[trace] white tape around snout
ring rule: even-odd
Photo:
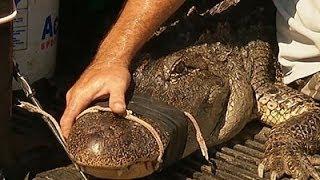
[[[12,22],[15,17],[16,17],[17,13],[15,2],[13,0],[13,11],[10,15],[0,18],[0,24],[4,24],[10,22],[11,20]]]
[[[132,111],[131,110],[127,110],[127,114],[124,118],[138,123],[145,127],[152,134],[156,141],[159,147],[159,155],[157,159],[158,163],[156,164],[157,169],[162,162],[162,158],[164,154],[164,146],[162,142],[159,134],[150,124],[143,120],[133,115]],[[206,160],[210,163],[208,152],[208,148],[207,147],[199,126],[197,122],[193,116],[189,113],[188,112],[184,112],[184,114],[188,117],[195,129],[196,133],[196,139],[198,143],[201,150],[202,154]],[[76,119],[77,119],[86,114],[90,112],[94,112],[103,111],[112,112],[110,108],[106,107],[97,106],[93,106],[93,107],[87,109],[80,113]]]

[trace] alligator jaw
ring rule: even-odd
[[[155,165],[157,160],[155,158],[154,161],[150,161],[140,162],[133,164],[129,166],[117,169],[98,167],[93,167],[80,164],[81,169],[85,172],[98,178],[117,179],[126,179],[141,178],[147,176],[151,174],[157,170]]]

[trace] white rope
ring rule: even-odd
[[[157,158],[158,163],[162,163],[162,159],[164,152],[164,146],[161,140],[160,136],[156,130],[148,123],[137,117],[133,115],[132,116],[132,111],[128,110],[127,111],[127,116],[126,114],[125,118],[136,122],[142,125],[151,132],[155,139],[159,147],[159,153],[158,160]]]
[[[128,110],[127,109],[127,114],[125,117],[126,119],[134,121],[140,124],[150,131],[156,140],[156,143],[157,141],[159,147],[159,151],[158,162],[161,163],[164,152],[164,146],[158,133],[150,124],[137,117],[133,115],[132,116],[132,111]],[[206,145],[205,141],[203,137],[199,126],[197,122],[193,116],[189,113],[188,112],[184,112],[184,113],[189,119],[192,123],[196,131],[196,138],[200,148],[202,154],[207,161],[210,162],[209,160],[208,149]],[[79,115],[78,115],[77,119],[87,113],[92,112],[105,111],[112,112],[110,108],[107,108],[99,106],[94,106],[85,110]]]
[[[123,117],[127,119],[138,123],[145,127],[151,133],[155,139],[159,147],[159,155],[157,159],[158,163],[156,166],[159,167],[160,163],[162,163],[162,158],[164,154],[164,146],[161,140],[161,138],[159,134],[150,124],[143,120],[133,115],[131,110],[126,110],[127,113],[125,117]],[[85,114],[94,112],[103,111],[111,112],[113,111],[109,108],[98,106],[94,106],[85,110],[77,116],[77,119],[84,115]]]
[[[162,158],[164,154],[164,146],[161,140],[161,138],[159,134],[150,124],[139,118],[133,115],[131,110],[126,110],[127,114],[124,118],[138,123],[145,127],[152,134],[156,141],[159,147],[159,155],[157,159],[158,163],[158,165],[162,162]],[[194,117],[189,113],[188,112],[184,112],[184,113],[189,119],[192,123],[195,129],[196,133],[196,138],[202,153],[202,154],[207,161],[209,161],[208,149],[205,142],[198,124]],[[39,108],[27,102],[20,102],[21,104],[17,106],[28,110],[31,112],[39,113],[40,114],[47,117],[50,120],[57,130],[63,141],[65,145],[66,144],[65,140],[62,135],[62,133],[60,127],[56,121],[51,115]],[[77,119],[84,115],[88,113],[92,113],[102,111],[108,112],[112,112],[110,108],[107,108],[99,106],[94,106],[85,110],[77,116],[76,120]]]
[[[193,116],[189,113],[188,112],[184,112],[185,115],[189,118],[193,125],[196,131],[196,138],[198,143],[201,150],[201,152],[205,159],[209,162],[210,162],[209,160],[208,149],[206,145],[205,141],[202,135],[201,131],[197,122]]]
[[[0,18],[0,24],[4,24],[13,20],[17,14],[16,6],[14,0],[13,3],[13,12],[9,15],[5,17]]]
[[[131,120],[140,124],[146,128],[148,130],[149,130],[155,139],[159,147],[159,155],[157,159],[158,163],[155,167],[159,167],[160,163],[162,163],[162,158],[164,154],[164,146],[161,140],[161,138],[158,132],[148,123],[137,117],[133,115],[132,116],[132,111],[128,110],[127,109],[127,114],[125,117],[126,119]],[[27,102],[20,102],[19,108],[20,107],[26,109],[31,112],[38,113],[48,118],[55,127],[57,130],[65,146],[66,142],[63,136],[59,125],[55,119],[55,118],[43,110]],[[85,110],[77,116],[76,120],[77,119],[86,114],[89,113],[97,112],[102,111],[112,112],[110,108],[106,108],[99,106],[94,106]],[[66,150],[68,153],[67,149]]]
[[[41,114],[43,116],[47,118],[42,118],[50,127],[55,128],[51,130],[54,131],[54,135],[60,137],[56,137],[59,142],[63,147],[65,151],[74,165],[75,167],[79,172],[84,180],[88,180],[88,178],[86,176],[75,161],[73,155],[69,153],[66,143],[66,142],[63,136],[59,125],[53,116],[41,109],[41,108],[34,105],[30,103],[21,101],[18,107],[20,107],[29,111],[30,112]],[[53,125],[54,127],[50,126]]]
[[[62,134],[62,133],[61,129],[59,125],[53,116],[52,116],[43,110],[27,102],[20,101],[20,104],[18,105],[17,106],[27,110],[31,112],[40,114],[48,118],[49,121],[50,119],[50,121],[55,127],[64,144],[66,145],[66,142]]]
[[[161,140],[161,138],[159,134],[150,124],[139,118],[133,115],[131,110],[126,110],[127,114],[124,118],[135,122],[140,124],[146,128],[152,134],[156,141],[159,147],[159,155],[157,159],[158,163],[155,167],[159,167],[160,163],[162,163],[162,158],[164,154],[164,146]],[[28,110],[31,112],[39,113],[40,114],[47,117],[55,127],[57,130],[65,146],[66,142],[63,136],[59,125],[55,119],[55,118],[43,110],[27,102],[20,102],[19,108],[20,107]],[[202,154],[207,161],[210,162],[209,160],[208,149],[205,142],[198,124],[194,117],[189,113],[188,112],[184,112],[184,113],[189,119],[192,123],[195,129],[196,133],[196,138],[202,153]],[[81,113],[78,115],[76,119],[78,119],[82,116],[88,113],[92,113],[102,111],[108,112],[112,112],[110,108],[103,107],[99,106],[94,106],[85,110]]]

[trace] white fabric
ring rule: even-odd
[[[277,36],[279,48],[279,53],[278,58],[280,63],[283,67],[284,78],[283,81],[287,84],[299,79],[313,74],[320,71],[320,0],[272,0],[277,8]]]

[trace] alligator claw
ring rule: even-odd
[[[272,171],[270,178],[270,180],[277,180],[278,173],[276,171]]]
[[[305,158],[307,159],[305,161],[308,163],[305,163],[305,167],[307,171],[310,175],[312,177],[316,180],[320,180],[320,176],[318,172],[317,171],[314,166],[319,164],[320,160],[320,158],[318,157],[313,157],[309,158]]]
[[[260,163],[258,166],[258,176],[261,178],[263,178],[264,174],[264,169],[265,167],[263,163]]]
[[[313,165],[314,163],[319,164],[320,158],[308,157],[302,153],[298,151],[296,152],[297,149],[295,149],[288,147],[283,146],[280,148],[270,149],[266,152],[266,156],[263,160],[258,167],[258,176],[263,179],[264,172],[269,171],[271,172],[270,180],[275,180],[282,177],[285,174],[289,175],[297,179],[308,179],[310,176],[316,180],[320,180],[320,176]]]
[[[264,177],[264,172],[269,171],[271,171],[271,175],[270,178],[271,180],[275,180],[283,175],[282,171],[278,168],[273,168],[271,167],[276,167],[275,164],[276,162],[276,164],[280,164],[281,162],[274,161],[274,163],[270,163],[270,158],[265,158],[258,166],[258,175],[261,179],[262,178]]]

